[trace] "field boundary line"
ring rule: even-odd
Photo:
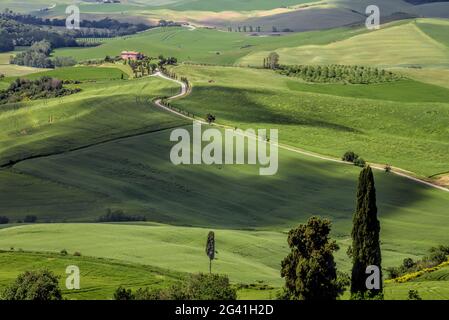
[[[326,161],[331,161],[337,163],[348,165],[353,165],[352,163],[344,161],[334,157],[323,155],[285,144],[276,143],[268,142],[271,145],[277,146],[282,149]],[[408,179],[417,183],[441,190],[449,193],[449,189],[433,182],[428,181],[406,172],[412,172],[396,167],[392,167],[390,172],[394,174]],[[236,129],[230,126],[221,124],[209,124],[208,122],[194,118],[174,110],[162,104],[160,97],[153,102],[159,107],[180,117],[201,123],[227,129]],[[187,96],[192,89],[188,90],[187,85],[183,82],[164,75],[160,72],[158,72],[152,75],[177,83],[181,85],[181,92],[167,99],[171,100]],[[384,165],[368,162],[367,163],[374,169],[384,171],[385,169]],[[243,133],[242,135],[249,138],[255,138],[264,141],[260,138]]]

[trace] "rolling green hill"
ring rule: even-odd
[[[120,286],[136,289],[143,287],[156,288],[165,287],[176,281],[186,276],[183,274],[147,265],[141,265],[136,263],[130,264],[126,262],[101,258],[86,257],[82,256],[80,257],[72,256],[73,252],[69,252],[70,255],[65,256],[55,253],[45,253],[19,252],[16,247],[16,251],[0,251],[0,292],[6,286],[12,283],[19,274],[28,270],[48,269],[60,277],[60,285],[64,299],[74,300],[95,299],[109,300],[113,298],[114,291]],[[77,265],[80,269],[80,289],[74,291],[65,289],[65,280],[67,276],[65,271],[68,265]]]
[[[122,50],[137,50],[151,56],[162,54],[166,56],[175,56],[181,61],[188,61],[202,63],[232,65],[239,59],[253,52],[263,50],[273,50],[280,47],[291,47],[309,44],[326,44],[347,38],[367,31],[363,29],[345,28],[316,32],[311,32],[292,34],[280,37],[263,37],[249,36],[245,34],[205,29],[190,30],[186,28],[169,27],[156,29],[136,35],[108,40],[98,47],[84,48],[65,48],[55,50],[55,56],[71,56],[79,61],[98,58],[103,58],[107,55],[114,56],[119,55]]]
[[[155,131],[178,125],[184,122],[156,110],[151,109],[151,99],[157,96],[173,95],[178,90],[174,84],[157,78],[147,78],[131,81],[111,80],[80,84],[74,86],[83,89],[80,93],[62,98],[17,103],[0,106],[0,123],[3,130],[0,134],[0,164],[3,165],[29,157],[33,157],[44,154],[52,154],[124,136],[145,132]],[[91,69],[81,69],[73,68],[75,76],[70,76],[70,72],[66,73],[68,77],[82,78],[86,76],[85,70],[89,70],[89,77],[100,78],[111,73],[114,69],[103,68]],[[99,71],[95,76],[92,71]],[[60,71],[54,70],[55,75]],[[121,73],[116,71],[116,75]]]
[[[191,95],[173,103],[178,107],[200,116],[210,112],[216,115],[218,123],[245,128],[279,128],[281,142],[339,158],[347,150],[355,151],[367,160],[378,163],[388,163],[417,173],[424,176],[447,171],[449,161],[447,154],[449,137],[447,127],[449,116],[448,111],[449,89],[408,80],[391,83],[371,85],[307,84],[295,79],[277,74],[271,71],[240,68],[180,66],[175,69],[177,73],[187,76],[195,85]]]
[[[449,48],[420,30],[423,24],[409,23],[384,27],[379,30],[359,35],[340,41],[324,45],[303,45],[296,47],[280,48],[275,50],[280,56],[280,63],[285,64],[351,64],[376,65],[385,67],[404,66],[441,67],[449,68]],[[237,63],[243,65],[252,65],[261,66],[264,57],[268,56],[269,51],[258,51],[240,59]],[[441,24],[429,18],[427,22],[434,27],[429,28],[424,24],[423,28],[431,29],[435,37],[439,39],[449,31],[449,25]]]

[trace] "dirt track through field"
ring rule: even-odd
[[[335,162],[346,165],[352,165],[352,164],[333,157],[326,156],[311,152],[295,147],[283,144],[268,142],[272,145],[277,145],[279,148],[293,152],[307,156],[317,158],[322,160]],[[424,180],[415,176],[403,169],[395,167],[392,167],[390,172],[397,175],[408,179],[417,183],[441,190],[449,193],[449,189],[430,181]],[[181,86],[181,92],[176,95],[169,98],[171,100],[183,97],[188,95],[190,91],[185,83],[168,77],[159,72],[158,72],[153,75],[171,81],[175,82]],[[163,105],[161,99],[156,99],[155,103],[158,107],[184,118],[193,121],[197,121],[203,124],[209,125],[207,122],[194,118]],[[373,163],[368,164],[373,168],[379,170],[385,170],[385,165]],[[228,129],[235,129],[229,126],[214,123],[214,124],[209,124],[217,127]],[[243,133],[245,137],[262,140],[258,137]]]

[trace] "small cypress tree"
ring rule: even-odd
[[[368,290],[366,286],[366,278],[367,280],[366,268],[371,265],[378,267],[381,273],[381,257],[380,240],[379,236],[380,232],[380,223],[377,217],[376,194],[372,169],[368,166],[363,169],[360,174],[359,179],[357,195],[357,204],[356,211],[353,217],[352,242],[351,252],[353,263],[351,285],[351,293],[353,297],[356,296],[371,298],[377,296],[382,293],[382,275],[380,272],[380,289],[376,289]]]
[[[209,258],[210,263],[209,266],[209,272],[211,273],[212,260],[214,260],[215,256],[215,239],[214,232],[212,231],[210,231],[207,238],[206,249],[206,253]]]

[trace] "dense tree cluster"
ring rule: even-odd
[[[142,23],[134,24],[126,22],[122,22],[107,17],[100,20],[84,20],[80,21],[80,30],[65,30],[66,23],[66,19],[60,19],[56,18],[52,19],[46,19],[27,14],[14,13],[10,11],[6,11],[0,15],[0,20],[11,20],[23,25],[39,27],[44,26],[48,29],[50,27],[54,27],[58,30],[59,26],[59,32],[63,32],[65,36],[69,36],[74,38],[87,37],[98,37],[105,38],[128,35],[132,34],[152,28],[153,27]]]
[[[132,290],[121,287],[118,288],[114,294],[114,299],[117,300],[237,300],[236,288],[232,287],[227,276],[215,274],[193,274],[185,281],[179,282],[167,288],[157,289],[141,288],[134,292]]]
[[[62,295],[59,286],[59,278],[51,272],[47,270],[41,270],[39,271],[27,271],[17,277],[14,283],[7,287],[0,295],[0,299],[5,300],[36,300],[40,301],[55,300],[62,300]]]
[[[61,80],[49,77],[41,77],[40,79],[34,80],[30,80],[21,78],[17,78],[10,86],[8,89],[0,91],[0,104],[11,103],[26,100],[32,100],[44,98],[51,98],[69,95],[81,91],[77,88],[73,89],[64,88]]]
[[[13,50],[15,46],[31,46],[33,43],[45,40],[49,42],[53,48],[66,47],[74,47],[78,45],[74,36],[63,32],[59,32],[48,30],[38,26],[24,24],[11,19],[5,18],[2,14],[0,17],[0,52],[4,52]]]
[[[122,210],[116,210],[114,211],[110,209],[107,209],[106,214],[102,216],[97,220],[100,222],[115,222],[136,221],[146,221],[146,220],[145,216],[137,216],[129,215],[125,214]]]
[[[342,65],[302,65],[288,66],[284,65],[279,67],[280,73],[289,76],[302,78],[304,80],[309,82],[324,83],[338,83],[361,84],[366,84],[388,82],[399,80],[400,76],[388,71],[374,67]]]
[[[39,68],[54,68],[54,62],[49,58],[52,48],[50,42],[45,40],[41,40],[43,41],[36,42],[27,50],[18,54],[15,56],[11,57],[10,62],[12,64],[14,64]]]

